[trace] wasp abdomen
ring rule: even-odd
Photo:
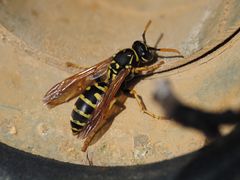
[[[96,107],[98,103],[102,98],[102,96],[106,91],[108,87],[106,82],[99,82],[92,85],[93,86],[88,86],[85,91],[81,94],[80,93],[79,97],[74,106],[74,108],[71,115],[71,123],[72,131],[74,135],[77,135],[81,130],[89,121],[92,115],[92,114]]]

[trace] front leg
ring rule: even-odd
[[[164,61],[159,61],[161,62],[152,65],[141,67],[137,67],[132,69],[132,73],[136,74],[140,74],[145,75],[151,73],[155,70],[156,70],[160,67],[161,67],[162,64],[164,64]]]

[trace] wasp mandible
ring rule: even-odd
[[[54,85],[45,95],[43,99],[43,102],[50,107],[53,107],[63,103],[67,102],[77,96],[79,96],[75,104],[72,112],[70,121],[72,129],[73,135],[86,139],[82,148],[82,151],[86,151],[93,137],[106,121],[108,113],[111,109],[116,99],[118,91],[127,91],[134,96],[144,112],[152,117],[156,117],[153,113],[149,112],[146,108],[142,107],[136,91],[124,89],[126,83],[130,82],[132,80],[137,76],[141,75],[145,76],[151,73],[160,67],[165,62],[161,61],[156,61],[157,51],[168,52],[172,52],[180,54],[179,50],[168,48],[157,48],[157,43],[154,47],[148,46],[145,35],[147,30],[151,23],[150,20],[146,25],[142,35],[142,41],[137,40],[132,45],[132,47],[121,50],[111,57],[93,66],[86,68],[74,75]]]

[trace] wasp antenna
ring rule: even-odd
[[[145,36],[146,32],[150,25],[152,21],[150,20],[149,20],[145,27],[143,34],[142,35],[143,41],[146,45],[146,37]]]
[[[162,39],[164,34],[162,33],[161,33],[156,42],[154,46],[154,48],[158,48],[157,47],[159,43]]]

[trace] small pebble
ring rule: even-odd
[[[15,126],[11,126],[9,129],[9,134],[14,135],[18,134],[17,133],[17,130]]]
[[[46,135],[48,131],[48,128],[46,124],[42,124],[42,123],[38,125],[37,129],[38,133],[42,136]]]
[[[137,161],[138,160],[144,159],[147,154],[149,150],[149,137],[146,135],[141,134],[134,137],[134,157]]]

